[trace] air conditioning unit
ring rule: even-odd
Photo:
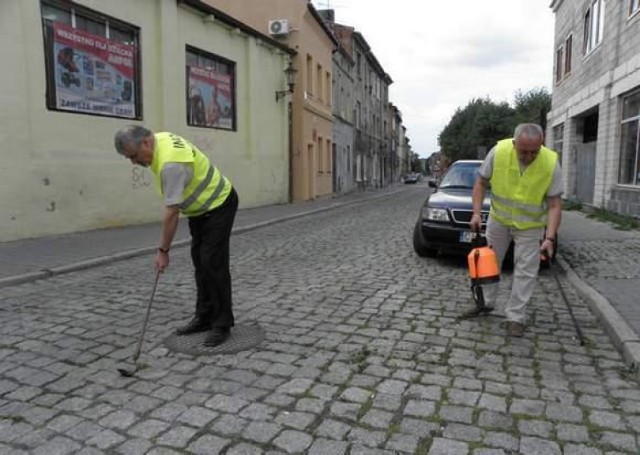
[[[281,36],[289,34],[289,25],[288,20],[284,19],[279,19],[277,20],[270,20],[268,26],[269,34],[275,36]]]

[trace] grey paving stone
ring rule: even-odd
[[[284,411],[277,415],[275,421],[285,426],[294,428],[298,430],[303,430],[307,428],[316,420],[317,416],[313,414],[306,413],[300,412],[294,412]]]
[[[369,411],[361,418],[360,423],[374,428],[387,429],[394,418],[394,414],[389,412],[373,409]]]
[[[327,401],[313,398],[302,398],[296,402],[295,409],[301,412],[308,412],[314,414],[319,414],[323,413],[328,402]]]
[[[522,437],[520,441],[520,452],[524,454],[537,455],[561,455],[562,453],[559,445],[553,441],[543,439],[534,437]]]
[[[420,442],[420,438],[416,436],[396,433],[392,435],[387,441],[385,445],[386,449],[396,452],[404,453],[408,453],[412,454],[417,452],[418,446]]]
[[[304,451],[310,446],[314,439],[309,434],[293,430],[284,430],[273,442],[273,444],[287,453],[300,453]]]
[[[364,389],[356,387],[349,387],[339,396],[344,400],[359,403],[363,403],[369,400],[373,395],[371,391]]]
[[[490,429],[510,429],[513,425],[513,418],[511,415],[504,413],[500,413],[493,411],[487,411],[489,410],[481,412],[478,418],[478,425],[483,428]]]
[[[168,403],[151,412],[150,417],[162,420],[168,421],[172,421],[174,420],[188,409],[187,405],[175,403]]]
[[[260,455],[264,453],[259,447],[246,443],[240,443],[235,445],[227,450],[226,455]]]
[[[638,450],[636,439],[634,435],[614,432],[603,432],[600,439],[601,444],[609,445],[617,449],[628,451],[636,451]]]
[[[583,426],[570,424],[561,424],[563,423],[557,425],[556,430],[557,436],[561,441],[582,442],[589,442],[589,432],[588,428]]]
[[[335,402],[330,405],[330,414],[334,416],[354,421],[357,420],[359,410],[361,406],[358,404]]]
[[[260,403],[250,403],[247,407],[243,408],[238,415],[243,418],[250,420],[272,420],[278,411],[275,407]]]
[[[91,446],[95,446],[102,450],[108,449],[125,441],[126,439],[125,437],[111,430],[106,429],[92,436],[86,443]]]
[[[138,455],[147,452],[151,448],[152,444],[149,440],[143,439],[130,439],[125,442],[119,446],[115,447],[113,450],[118,453],[125,455]]]
[[[243,434],[244,438],[264,444],[270,441],[278,434],[282,431],[282,426],[271,422],[255,421],[248,424]]]
[[[469,448],[467,444],[463,442],[448,439],[440,438],[435,438],[429,450],[428,455],[467,455],[469,452]]]
[[[545,409],[546,403],[543,401],[536,400],[532,400],[514,399],[511,405],[509,410],[510,414],[518,414],[527,416],[536,417],[543,415]]]
[[[404,409],[403,414],[407,416],[428,417],[433,415],[435,411],[436,407],[435,402],[423,400],[409,400],[406,405]]]
[[[70,439],[62,437],[56,437],[51,440],[43,443],[42,445],[35,447],[32,453],[35,455],[62,455],[74,453],[80,450],[81,448],[80,444]]]
[[[514,452],[518,451],[520,444],[520,440],[508,433],[500,432],[487,432],[484,439],[484,444],[490,447],[494,447],[501,448],[509,452]],[[524,454],[525,452],[521,452]]]
[[[302,378],[297,378],[291,380],[280,386],[276,389],[280,393],[290,395],[301,395],[311,388],[313,384],[313,380]]]
[[[157,439],[157,443],[173,447],[181,448],[185,448],[191,439],[199,430],[185,426],[179,425],[181,426],[175,426],[170,429],[159,437]]]
[[[551,403],[546,406],[546,418],[557,421],[576,422],[581,422],[583,418],[583,413],[581,409],[577,407]]]
[[[125,410],[118,410],[106,416],[99,420],[99,424],[105,427],[113,429],[124,430],[134,424],[138,419],[138,415],[133,412]]]
[[[449,423],[445,428],[443,434],[444,438],[451,439],[472,442],[476,442],[481,440],[483,435],[483,430],[479,428],[474,426],[455,423]]]
[[[205,403],[205,406],[216,411],[234,413],[238,412],[245,407],[250,404],[245,400],[231,396],[221,394],[217,394]]]
[[[527,420],[518,420],[518,428],[521,434],[526,435],[537,436],[543,438],[550,438],[553,429],[553,425],[549,422],[537,420]]]
[[[220,453],[225,447],[229,445],[231,441],[220,437],[208,434],[205,434],[189,445],[187,449],[190,453],[201,455],[206,455]]]
[[[372,406],[375,408],[380,408],[386,410],[395,412],[402,407],[403,403],[403,396],[384,394],[377,394],[373,400]]]
[[[505,398],[499,396],[493,395],[486,393],[482,393],[479,400],[478,407],[498,412],[506,412],[507,408],[507,404]]]
[[[450,404],[468,406],[475,406],[478,401],[480,396],[480,392],[476,391],[467,391],[465,390],[452,388],[447,390],[447,396]]]
[[[386,435],[383,431],[368,430],[361,428],[356,427],[351,430],[347,435],[347,439],[352,442],[352,443],[370,447],[377,447],[385,441]]]
[[[330,438],[340,440],[344,439],[347,433],[351,430],[351,426],[337,420],[331,419],[325,419],[318,426],[315,431],[316,435]]]
[[[615,413],[604,411],[592,411],[588,416],[589,421],[594,425],[601,428],[617,430],[625,430],[626,426],[622,420],[621,416]]]
[[[131,435],[146,439],[150,439],[155,437],[164,431],[168,429],[170,425],[166,422],[161,421],[156,419],[149,419],[141,421],[132,427],[127,430],[127,433]]]
[[[602,451],[596,448],[585,445],[573,444],[564,444],[564,455],[602,455]]]
[[[465,423],[469,424],[473,422],[473,412],[474,408],[467,407],[453,406],[443,406],[439,412],[440,417],[445,421],[450,422],[454,422]]]
[[[348,442],[340,441],[336,441],[325,439],[316,439],[311,446],[308,451],[308,455],[339,455],[346,454],[349,446]]]
[[[395,380],[391,379],[387,379],[389,380],[384,380],[378,385],[377,389],[378,393],[394,395],[402,395],[409,384],[404,381]]]

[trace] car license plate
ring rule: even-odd
[[[463,231],[461,232],[460,233],[460,237],[459,241],[462,243],[471,243],[474,237],[474,233],[470,231]],[[481,237],[485,237],[483,233],[480,233]]]

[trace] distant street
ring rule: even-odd
[[[530,307],[530,326],[523,339],[508,339],[500,316],[457,323],[455,317],[472,302],[465,260],[452,258],[424,259],[414,255],[411,240],[420,205],[429,190],[425,180],[392,195],[247,232],[232,238],[232,268],[237,324],[257,323],[267,334],[260,346],[238,354],[194,357],[169,351],[162,341],[193,312],[194,287],[188,247],[172,250],[170,269],[160,279],[141,360],[146,365],[136,378],[121,378],[115,367],[132,356],[153,281],[152,257],[143,257],[12,287],[0,288],[0,453],[85,454],[259,453],[488,455],[509,454],[636,454],[640,429],[640,391],[603,329],[564,279],[565,291],[588,342],[579,347],[571,320],[551,272],[544,271]],[[502,299],[511,279],[504,275]]]

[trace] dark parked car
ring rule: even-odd
[[[408,173],[404,178],[404,183],[407,184],[414,184],[418,182],[420,177],[421,176],[417,173]]]
[[[414,251],[421,257],[434,257],[439,251],[466,254],[472,249],[473,234],[470,229],[469,223],[472,215],[472,189],[477,177],[477,170],[483,162],[479,160],[460,160],[453,163],[442,178],[440,184],[430,181],[429,186],[437,189],[427,197],[422,207],[414,229],[413,238]],[[482,220],[481,234],[484,235],[490,207],[490,190],[485,195],[481,214]],[[512,242],[503,262],[506,267],[513,267],[513,244]],[[544,268],[549,266],[548,261],[541,257],[541,264]]]
[[[459,160],[451,165],[438,186],[431,180],[428,185],[437,189],[429,195],[423,205],[414,230],[413,243],[415,252],[420,256],[434,257],[440,249],[449,252],[465,253],[471,250],[472,233],[469,226],[472,213],[472,203],[471,192],[477,176],[477,171],[482,162],[478,160]],[[482,209],[483,233],[486,226],[490,203],[489,195],[487,194]]]

